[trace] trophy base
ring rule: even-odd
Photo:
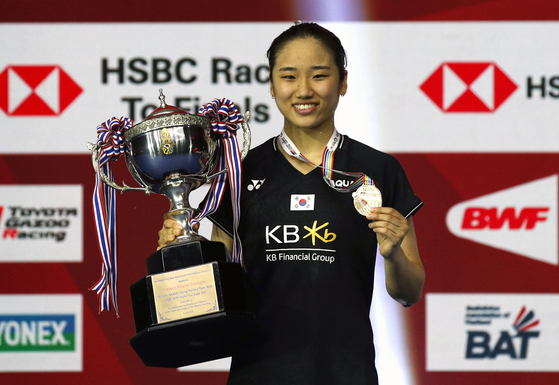
[[[196,240],[191,242],[171,244],[159,250],[146,259],[146,262],[148,274],[155,274],[165,272],[216,261],[221,262],[226,262],[229,252],[223,243],[219,242],[204,240]]]
[[[149,274],[130,286],[135,325],[137,334],[130,339],[130,344],[146,366],[165,367],[179,367],[231,356],[256,325],[255,315],[249,310],[245,272],[240,264],[225,261],[228,251],[222,243],[203,240],[198,240],[193,242],[165,247],[146,259]]]
[[[182,320],[167,324],[156,325],[145,329],[130,339],[130,344],[146,366],[174,368],[205,362],[232,356],[256,324],[256,319],[252,313],[239,314],[223,312],[190,319]]]

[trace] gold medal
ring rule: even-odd
[[[354,199],[354,205],[356,209],[360,214],[365,216],[371,212],[372,208],[382,206],[382,198],[380,190],[376,186],[372,185],[362,185],[356,191],[351,194]]]

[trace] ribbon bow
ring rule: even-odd
[[[117,278],[116,229],[116,202],[114,189],[102,182],[99,172],[103,172],[109,179],[114,180],[109,165],[109,161],[118,159],[124,151],[123,135],[126,130],[133,126],[133,121],[125,117],[118,119],[113,117],[97,127],[98,165],[98,173],[96,173],[96,183],[93,198],[93,208],[99,246],[103,262],[101,279],[89,290],[96,290],[100,301],[100,312],[105,309],[110,310],[110,303],[112,302],[118,317],[117,292],[116,282]]]
[[[99,164],[102,165],[113,158],[117,160],[124,151],[123,135],[124,131],[132,127],[133,123],[131,119],[124,117],[117,119],[114,117],[104,122],[97,127],[97,144],[100,149]]]
[[[215,99],[201,108],[199,114],[210,118],[212,126],[214,132],[223,135],[226,139],[234,135],[236,131],[243,122],[243,118],[233,102],[228,99],[225,98],[221,99]]]

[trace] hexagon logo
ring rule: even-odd
[[[59,65],[11,65],[6,67],[0,75],[0,108],[9,116],[58,116],[84,91]]]
[[[452,113],[461,112],[472,113],[493,112],[503,104],[518,87],[495,63],[489,62],[444,62],[418,87],[444,112]]]

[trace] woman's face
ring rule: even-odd
[[[334,115],[340,95],[345,93],[347,89],[346,75],[340,83],[339,71],[334,62],[329,51],[318,41],[312,38],[300,38],[290,42],[279,52],[272,72],[271,85],[271,94],[275,98],[277,106],[284,117],[286,129],[298,129],[329,130],[334,127]]]

